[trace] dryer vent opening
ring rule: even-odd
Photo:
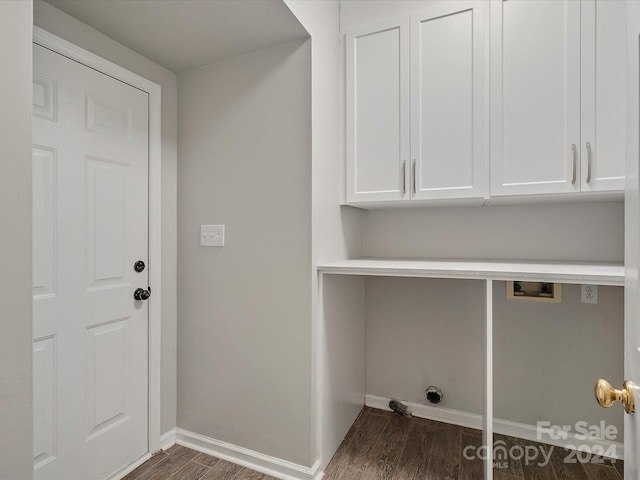
[[[442,401],[443,397],[443,393],[442,393],[441,389],[435,386],[429,386],[426,390],[426,397],[427,401],[431,404],[438,404]]]

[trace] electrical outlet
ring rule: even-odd
[[[581,302],[585,303],[598,304],[598,289],[597,285],[581,285]]]
[[[223,225],[201,225],[200,246],[217,246],[222,247],[224,246],[225,226]]]

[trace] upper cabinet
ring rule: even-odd
[[[626,2],[622,0],[472,0],[440,2],[420,13],[349,32],[346,36],[346,202],[358,206],[450,201],[481,202],[494,197],[533,195],[571,195],[593,192],[620,192],[624,191],[625,139]]]
[[[347,34],[346,100],[347,104],[347,203],[470,198],[482,198],[484,194],[485,104],[484,11],[482,2],[450,2],[409,18],[397,19]]]
[[[624,189],[625,55],[625,19],[626,7],[623,1],[567,0],[509,0],[491,2],[491,195],[555,194],[596,191],[619,191]]]

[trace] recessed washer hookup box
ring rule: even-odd
[[[506,284],[506,294],[508,300],[525,300],[556,303],[561,303],[561,284],[557,283],[541,282],[515,281],[508,281]]]

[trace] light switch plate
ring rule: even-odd
[[[200,246],[217,246],[222,247],[224,246],[225,226],[223,225],[201,225]]]

